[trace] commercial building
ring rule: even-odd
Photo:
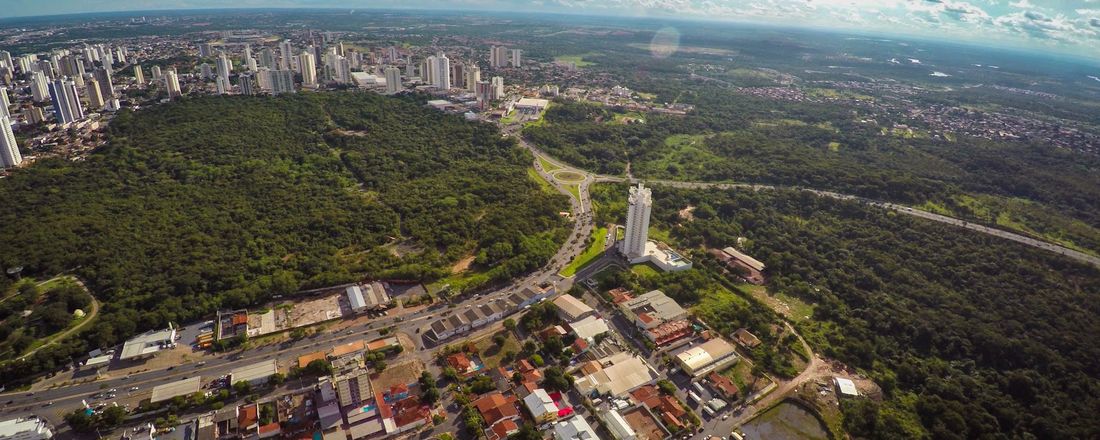
[[[150,400],[150,403],[157,403],[163,401],[169,400],[178,396],[187,396],[200,391],[201,383],[201,376],[195,376],[189,378],[165,384],[159,385],[153,388]]]
[[[515,109],[521,113],[530,114],[538,114],[549,106],[549,101],[545,99],[529,98],[521,98],[515,105]]]
[[[123,345],[119,358],[122,361],[152,357],[157,352],[163,349],[174,348],[177,331],[171,326],[167,329],[159,331],[149,332],[126,341]]]
[[[694,328],[690,321],[686,320],[674,320],[665,322],[656,327],[648,329],[644,333],[645,337],[659,347],[669,344],[686,337],[694,334]]]
[[[45,419],[35,417],[19,418],[0,421],[0,439],[7,440],[40,440],[51,439],[53,436],[52,428]]]
[[[750,256],[743,253],[732,247],[726,247],[720,250],[714,249],[709,252],[736,272],[736,274],[748,282],[754,284],[760,285],[764,284],[765,280],[763,273],[766,267],[763,263]]]
[[[601,395],[608,396],[622,396],[636,388],[653,382],[658,378],[658,374],[641,358],[625,352],[621,352],[599,361],[594,361],[583,364],[580,371],[589,373],[575,380],[574,386],[582,395],[591,396]]]
[[[644,330],[656,328],[666,322],[684,319],[688,316],[688,312],[675,301],[667,296],[661,290],[653,290],[636,298],[632,298],[618,304],[620,311],[640,328]]]
[[[630,187],[628,201],[628,211],[624,238],[620,243],[620,252],[630,260],[641,257],[645,255],[645,245],[648,240],[648,230],[652,206],[652,197],[651,190],[640,183],[635,187]]]
[[[253,386],[258,386],[267,383],[270,377],[277,373],[276,359],[271,359],[237,368],[231,371],[229,379],[230,383],[247,382]]]
[[[589,306],[570,294],[563,294],[553,300],[553,304],[557,307],[559,317],[568,322],[574,322],[584,318],[595,314],[595,311]]]
[[[593,316],[589,316],[577,321],[569,324],[571,331],[579,338],[591,343],[597,335],[609,332],[609,327],[604,319]]]
[[[610,410],[602,413],[599,416],[604,425],[612,435],[615,440],[636,440],[637,434],[624,417],[615,409]]]
[[[22,159],[12,127],[10,118],[7,116],[0,116],[0,169],[18,166],[22,163]]]
[[[700,377],[712,371],[718,371],[736,362],[738,358],[733,345],[720,338],[714,338],[699,345],[688,349],[675,356],[676,360],[685,373],[693,377]]]
[[[584,417],[576,416],[554,423],[554,436],[555,440],[600,440],[595,431],[587,422]]]

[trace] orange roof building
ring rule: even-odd
[[[312,362],[316,360],[326,360],[326,355],[324,351],[318,351],[316,352],[310,353],[303,355],[298,358],[298,368],[304,368]]]
[[[349,343],[340,345],[334,347],[331,353],[331,357],[337,358],[361,352],[366,349],[366,344],[361,340]]]

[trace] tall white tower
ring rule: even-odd
[[[22,160],[11,125],[11,122],[8,116],[0,116],[0,169],[18,166]]]
[[[403,85],[401,81],[401,71],[398,67],[390,66],[385,68],[386,90],[387,94],[393,94],[403,90]]]
[[[304,86],[316,86],[317,84],[316,62],[314,54],[308,50],[303,50],[298,58],[300,64],[299,69],[302,75],[303,80],[302,81]]]
[[[620,245],[620,252],[630,259],[644,256],[646,244],[648,240],[648,230],[652,205],[651,190],[640,183],[635,187],[631,187],[629,192],[628,207],[625,236]]]
[[[444,53],[440,52],[436,57],[435,68],[435,79],[434,84],[436,88],[443,90],[449,90],[451,87],[451,76],[450,61]]]

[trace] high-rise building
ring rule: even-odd
[[[44,418],[30,417],[32,418],[19,418],[0,421],[0,438],[7,440],[47,440],[53,438],[52,428]]]
[[[126,53],[125,48],[118,47],[120,48],[116,48],[115,54],[115,58],[117,62],[121,64],[125,64],[126,62]]]
[[[268,72],[269,76],[269,81],[271,93],[274,95],[285,93],[295,93],[295,89],[293,79],[293,72],[289,70],[272,70]]]
[[[133,68],[133,75],[137,84],[145,84],[145,80],[144,75],[142,69],[140,65],[135,65]]]
[[[249,60],[253,59],[251,48],[251,45],[246,43],[244,49],[243,56],[240,62],[244,65],[249,65]]]
[[[521,49],[511,49],[511,66],[517,68],[521,67],[521,63],[522,51]]]
[[[422,81],[426,83],[434,84],[434,72],[431,66],[433,57],[428,57],[423,60],[420,65],[419,70],[419,75]]]
[[[390,63],[394,63],[396,64],[399,58],[399,54],[397,48],[394,46],[390,46],[387,50],[387,58]]]
[[[25,119],[29,124],[36,124],[40,123],[45,122],[45,115],[41,108],[28,104],[22,108],[22,112]]]
[[[6,51],[0,50],[0,65],[3,65],[13,69],[16,67],[11,56],[10,52]]]
[[[404,89],[401,79],[401,71],[399,68],[392,66],[387,66],[384,71],[386,83],[386,92],[389,94],[394,94]]]
[[[492,46],[490,50],[490,67],[495,69],[507,66],[508,60],[507,48],[498,46]]]
[[[104,100],[116,97],[113,90],[113,85],[110,67],[105,68],[99,68],[95,70],[95,80],[98,82],[101,94]]]
[[[477,85],[481,80],[480,69],[477,65],[472,65],[467,68],[466,86],[468,91],[473,92],[477,92]]]
[[[475,93],[479,106],[483,109],[488,107],[493,98],[493,89],[492,84],[488,81],[478,81],[475,85]]]
[[[214,49],[212,44],[208,43],[201,43],[198,48],[200,57],[212,57]]]
[[[308,50],[303,50],[298,58],[300,66],[299,67],[303,80],[303,85],[306,86],[313,87],[318,85],[317,78],[316,59],[313,53]]]
[[[169,98],[172,98],[182,96],[182,91],[178,79],[178,74],[174,68],[170,68],[165,73],[165,83]]]
[[[229,89],[229,82],[225,77],[218,76],[215,81],[216,85],[216,91],[218,95],[226,94]]]
[[[271,48],[266,47],[261,50],[259,61],[259,67],[265,67],[269,69],[275,69],[276,67],[275,57],[273,52]]]
[[[635,187],[631,187],[629,191],[627,220],[624,238],[620,245],[620,252],[629,259],[645,256],[645,249],[648,238],[648,230],[652,205],[652,198],[651,191],[640,183]]]
[[[66,79],[57,79],[50,83],[49,90],[52,104],[54,108],[54,113],[58,123],[65,124],[74,122],[84,118],[84,110],[74,82]]]
[[[220,52],[216,62],[217,76],[223,79],[225,84],[229,84],[230,73],[232,72],[232,64],[229,58],[224,52]]]
[[[451,72],[452,87],[465,89],[466,87],[465,82],[466,78],[465,71],[465,65],[461,63],[453,63],[450,70]]]
[[[36,102],[43,102],[49,99],[48,84],[47,78],[43,72],[38,71],[33,73],[31,84],[32,99]]]
[[[0,117],[10,116],[9,110],[10,104],[8,93],[6,87],[0,87]]]
[[[155,65],[151,69],[151,73],[153,81],[160,81],[162,78],[162,71],[160,67]]]
[[[200,76],[203,80],[207,80],[213,78],[214,76],[212,67],[206,63],[202,63],[199,67],[200,72]]]
[[[243,74],[238,76],[240,90],[242,95],[250,96],[255,95],[255,87],[252,74]]]
[[[289,40],[283,40],[279,45],[280,51],[280,55],[279,68],[282,70],[290,70],[291,68],[292,47]]]
[[[444,90],[449,90],[451,87],[451,76],[450,61],[444,53],[440,52],[436,56],[429,58],[430,69],[433,71],[433,79],[432,83],[437,89]]]
[[[89,104],[88,109],[98,109],[103,107],[105,103],[104,98],[100,90],[98,80],[92,79],[87,82],[87,90],[86,92]]]
[[[505,94],[504,89],[504,82],[503,77],[498,76],[494,76],[491,80],[492,88],[492,100],[500,99],[504,98]]]
[[[17,166],[23,161],[11,126],[11,119],[7,116],[0,116],[0,168],[8,168]]]
[[[337,82],[344,84],[351,84],[353,81],[351,74],[350,62],[347,58],[337,55],[335,66],[335,74]]]

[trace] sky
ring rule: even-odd
[[[0,17],[29,16],[87,12],[234,7],[238,8],[261,7],[406,8],[547,12],[623,16],[692,18],[790,25],[853,31],[928,37],[955,41],[1039,50],[1050,50],[1093,59],[1100,59],[1100,0],[235,0],[228,2],[224,0],[0,0]]]

